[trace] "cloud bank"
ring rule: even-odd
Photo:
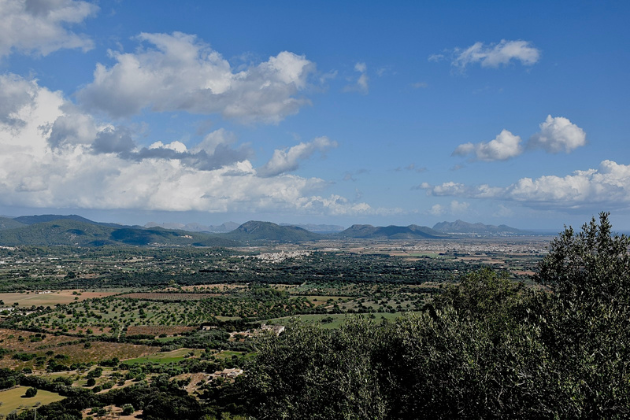
[[[452,182],[448,182],[434,186],[424,183],[419,187],[426,190],[429,195],[438,196],[453,196],[482,199],[486,198],[507,200],[518,202],[530,207],[538,207],[554,209],[565,209],[592,208],[596,210],[603,208],[625,208],[630,207],[630,165],[620,164],[610,160],[603,160],[597,169],[578,170],[569,175],[562,177],[552,175],[535,178],[522,178],[515,183],[505,188],[483,185],[473,186]]]
[[[24,79],[14,75],[1,75],[0,80],[0,110],[0,204],[10,206],[100,209],[140,209],[145,210],[227,212],[285,211],[337,215],[371,214],[381,212],[364,203],[354,203],[340,196],[323,197],[319,192],[329,184],[320,178],[308,178],[287,174],[312,153],[334,147],[335,143],[323,137],[280,152],[264,168],[266,177],[262,177],[250,161],[251,149],[246,145],[237,145],[234,135],[224,130],[217,130],[206,135],[200,143],[190,148],[178,141],[154,143],[148,147],[140,147],[134,140],[135,133],[129,128],[99,122],[66,100],[60,92],[53,92],[38,85],[37,81]]]

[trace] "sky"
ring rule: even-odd
[[[564,225],[580,226],[602,211],[610,212],[614,228],[630,231],[630,25],[630,1],[452,1],[446,2],[412,1],[152,1],[0,0],[0,215],[77,214],[100,221],[134,224],[170,222],[212,224],[258,220],[286,223],[427,225],[456,219],[522,228],[561,230]]]

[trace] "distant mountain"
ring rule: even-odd
[[[29,245],[46,246],[57,245],[80,246],[129,245],[144,246],[148,245],[181,246],[189,245],[198,246],[240,246],[238,242],[225,238],[213,235],[163,229],[159,228],[147,229],[132,227],[113,227],[95,223],[90,221],[86,222],[66,218],[47,222],[35,223],[23,227],[12,229],[0,230],[0,245],[10,246]]]
[[[178,223],[161,223],[149,222],[143,227],[148,228],[160,227],[167,229],[173,229],[194,232],[226,233],[238,228],[239,224],[232,222],[227,222],[220,225],[209,225],[209,226],[196,223],[190,223],[186,224]]]
[[[23,227],[26,225],[12,218],[4,217],[0,217],[0,230],[11,229],[16,228]]]
[[[88,219],[81,216],[75,215],[57,215],[47,214],[49,215],[44,215],[22,216],[12,219],[24,225],[31,225],[41,223],[49,222],[59,220],[72,220],[74,221],[103,226],[118,227],[122,226],[122,225],[111,223],[106,223],[96,222]]]
[[[454,222],[446,222],[437,223],[433,228],[434,230],[445,233],[454,234],[463,234],[474,235],[493,236],[522,235],[527,235],[529,232],[521,230],[504,225],[494,226],[496,225],[487,225],[480,223],[469,223],[461,220],[457,220]]]
[[[340,232],[344,230],[343,226],[336,225],[318,224],[293,224],[281,223],[280,226],[294,226],[299,227],[308,231],[318,233],[329,233]]]
[[[356,224],[345,230],[334,235],[335,237],[346,238],[379,239],[417,239],[421,238],[430,239],[445,238],[444,234],[428,227],[415,225],[403,226],[395,226],[391,225],[386,227],[377,227],[370,225],[360,225]]]
[[[322,239],[322,235],[317,234],[295,226],[281,226],[275,223],[258,221],[250,221],[241,225],[236,229],[220,236],[242,242],[265,242],[263,241],[290,243],[309,241]]]

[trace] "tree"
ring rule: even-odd
[[[532,306],[533,320],[540,328],[542,340],[554,361],[561,393],[558,397],[564,408],[564,417],[603,418],[627,417],[630,413],[630,346],[630,328],[627,323],[630,318],[630,240],[627,236],[613,234],[608,213],[599,213],[599,224],[594,217],[578,234],[570,227],[551,242],[549,252],[540,265],[536,280],[550,289],[551,293],[538,294],[539,301],[537,306]]]
[[[31,387],[29,387],[26,391],[25,396],[26,398],[30,398],[35,397],[38,391],[37,388]]]

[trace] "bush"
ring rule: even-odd
[[[30,398],[35,397],[38,391],[36,388],[30,387],[26,390],[25,396],[26,398]]]
[[[134,407],[130,404],[126,404],[122,406],[123,412],[122,410],[122,415],[128,416],[134,413],[135,411]]]

